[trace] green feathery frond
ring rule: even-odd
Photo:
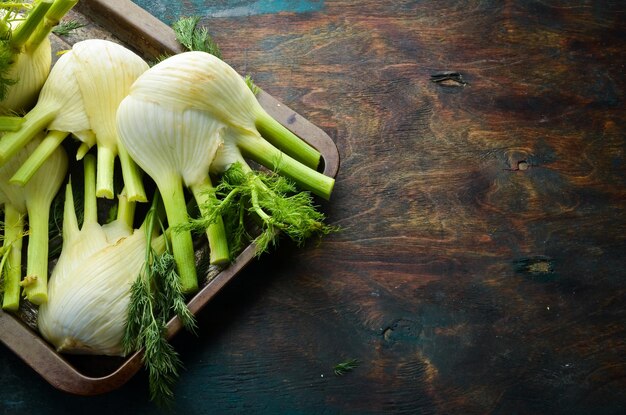
[[[64,37],[69,35],[76,30],[85,26],[86,25],[75,20],[69,20],[60,23],[52,29],[52,33],[58,36]]]
[[[199,16],[194,16],[192,17],[183,17],[176,21],[172,26],[178,41],[189,51],[201,51],[209,53],[221,59],[221,53],[219,47],[208,32],[207,28],[199,26],[200,18]]]
[[[258,171],[246,171],[241,164],[235,163],[223,175],[220,182],[208,197],[204,211],[211,213],[205,217],[190,220],[186,228],[202,233],[207,227],[221,216],[227,233],[230,237],[228,243],[231,248],[231,255],[235,256],[252,240],[256,245],[258,256],[277,244],[279,236],[283,234],[300,245],[310,238],[316,236],[320,237],[337,230],[338,228],[324,224],[325,215],[318,211],[309,192],[299,192],[293,182],[277,174]],[[258,229],[252,231],[250,216],[257,220]]]
[[[175,314],[180,319],[183,326],[190,331],[195,332],[196,326],[194,317],[189,310],[185,301],[171,248],[166,242],[166,251],[158,255],[149,243],[146,252],[146,260],[142,271],[132,285],[128,313],[127,323],[122,343],[126,353],[143,349],[143,363],[148,371],[150,396],[159,406],[169,406],[173,398],[173,386],[178,378],[178,374],[182,365],[178,354],[166,338],[166,324]],[[155,196],[152,206],[146,217],[146,236],[148,241],[152,240],[152,234],[158,222],[157,211],[159,197]]]

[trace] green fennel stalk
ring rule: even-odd
[[[230,260],[229,250],[223,222],[221,218],[215,216],[215,220],[207,226],[205,231],[210,247],[210,263],[214,265],[226,265]],[[201,215],[205,216],[211,213],[206,210],[206,196],[211,193],[214,189],[211,179],[207,174],[204,180],[196,185],[190,187],[196,202],[199,207]]]
[[[28,216],[28,227],[29,229],[27,251],[27,262],[26,275],[22,284],[24,288],[24,293],[30,301],[37,305],[47,301],[48,251],[49,244],[48,231],[50,204],[47,200],[39,199],[31,202],[28,208],[29,212],[38,212],[38,214],[33,214]]]
[[[42,165],[62,143],[69,134],[68,132],[60,131],[50,131],[42,141],[21,166],[10,179],[10,182],[17,185],[24,186],[29,181]]]
[[[173,232],[171,236],[172,244],[172,253],[176,261],[178,272],[184,292],[189,293],[197,292],[198,288],[197,274],[195,264],[195,257],[192,237],[190,232]],[[162,181],[159,185],[159,189],[163,197],[163,201],[168,217],[168,223],[169,227],[174,228],[188,221],[188,217],[182,183],[181,177],[170,176],[168,180]]]
[[[23,214],[15,209],[10,205],[5,205],[4,209],[5,213],[4,242],[3,246],[6,257],[6,262],[3,268],[3,301],[2,308],[6,310],[15,311],[19,308],[21,287],[20,289],[22,257],[22,243],[25,223]]]
[[[36,30],[32,35],[29,42],[33,44],[38,44],[45,38],[49,36],[52,31],[60,24],[61,20],[78,2],[78,0],[55,0],[54,3],[38,26]]]
[[[0,116],[0,131],[16,131],[20,129],[23,123],[23,119],[18,116],[12,116],[6,115],[8,116]]]
[[[54,28],[60,21],[78,2],[78,0],[40,0],[28,14],[26,19],[14,30],[9,43],[13,49],[19,49],[20,47],[33,48],[38,46],[51,33]]]

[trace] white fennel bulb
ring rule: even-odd
[[[137,163],[155,182],[162,196],[170,228],[186,223],[188,219],[183,185],[189,188],[197,197],[212,188],[209,176],[209,166],[220,145],[219,132],[225,126],[211,118],[203,117],[200,111],[191,108],[180,112],[166,112],[158,102],[140,101],[131,98],[120,105],[120,137],[141,137],[141,140],[125,140],[124,145]],[[198,286],[192,237],[190,231],[176,231],[171,234],[173,252],[181,279],[181,284],[184,292],[192,292],[197,290]],[[209,234],[209,242],[211,246],[211,263],[216,264],[225,263],[228,259],[228,248],[223,244],[224,238],[218,237],[213,243],[214,235],[224,233],[223,223],[211,227]],[[141,117],[130,123],[127,117]],[[142,122],[149,122],[153,124],[150,128]]]
[[[259,103],[255,95],[246,84],[244,79],[229,65],[219,58],[209,53],[197,51],[191,51],[172,56],[162,61],[133,86],[132,96],[140,100],[149,100],[157,96],[164,100],[169,107],[178,109],[193,108],[210,113],[212,117],[227,125],[257,136],[261,135],[284,152],[312,168],[316,168],[320,160],[320,153],[271,117]]]
[[[137,278],[144,266],[147,244],[147,238],[144,228],[133,229],[134,205],[123,194],[118,197],[118,217],[108,224],[100,225],[97,219],[97,201],[95,193],[95,161],[90,154],[84,158],[85,168],[85,201],[83,226],[79,228],[76,215],[71,184],[67,184],[64,210],[62,251],[50,277],[48,301],[39,308],[38,327],[42,336],[57,348],[58,352],[81,354],[124,355],[122,340],[126,324],[131,285]]]
[[[97,197],[110,198],[114,197],[113,180],[115,159],[119,156],[124,183],[130,201],[145,201],[146,198],[139,170],[118,141],[115,117],[118,105],[128,93],[132,84],[148,67],[147,63],[139,56],[125,47],[110,41],[98,39],[89,39],[75,44],[70,51],[62,55],[52,69],[40,93],[36,106],[24,116],[24,122],[19,130],[5,134],[0,140],[0,164],[5,162],[22,146],[38,133],[44,130],[50,131],[42,148],[37,150],[16,173],[12,179],[16,183],[24,184],[30,179],[54,146],[58,146],[69,133],[83,142],[77,154],[79,160],[95,144],[97,148]]]
[[[0,102],[0,108],[7,112],[27,110],[31,108],[37,100],[38,95],[50,71],[51,63],[51,45],[49,39],[45,38],[42,43],[23,52],[16,56],[15,61],[6,75],[8,79],[16,80],[14,84],[7,88],[6,94]]]
[[[76,4],[78,0],[41,0],[34,3],[34,7],[25,7],[19,8],[19,3],[0,4],[0,15],[3,19],[0,23],[0,32],[7,40],[0,43],[0,109],[4,112],[16,112],[28,110],[35,104],[38,95],[50,71],[52,56],[49,34],[52,29],[69,10]]]

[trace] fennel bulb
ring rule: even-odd
[[[41,44],[31,47],[16,56],[14,62],[10,67],[5,76],[8,79],[16,81],[6,88],[6,93],[0,103],[0,108],[5,112],[28,110],[35,104],[38,95],[49,73],[51,65],[51,44],[47,37]]]
[[[24,287],[24,294],[33,304],[41,304],[47,301],[48,253],[48,227],[50,207],[66,176],[68,161],[64,148],[57,148],[25,186],[12,185],[8,180],[20,165],[42,141],[42,133],[30,142],[7,163],[0,168],[0,203],[5,207],[5,246],[10,249],[7,253],[9,263],[4,276],[5,284],[3,309],[16,310],[19,304],[20,284]],[[24,233],[24,218],[28,218],[28,240],[26,277],[21,282],[21,241],[15,246],[16,237]]]
[[[147,63],[132,51],[111,41],[96,39],[91,39],[76,43],[71,50],[61,56],[52,69],[41,91],[36,106],[24,116],[24,122],[19,130],[5,134],[0,140],[0,164],[4,163],[35,135],[43,130],[51,131],[41,148],[36,150],[12,178],[13,183],[25,184],[48,155],[50,150],[59,145],[70,132],[82,142],[76,157],[81,159],[93,145],[97,147],[97,197],[113,198],[113,179],[115,158],[119,155],[125,187],[130,201],[147,201],[140,172],[119,141],[116,129],[115,114],[120,101],[125,97],[136,78],[148,68]]]
[[[50,71],[51,61],[51,46],[49,36],[51,30],[68,11],[76,4],[77,0],[43,0],[34,3],[34,7],[27,9],[16,11],[16,3],[8,4],[0,3],[0,35],[4,40],[0,41],[0,111],[5,112],[15,112],[28,110],[35,104],[38,95]]]
[[[122,193],[118,200],[118,217],[113,221],[104,225],[98,224],[97,212],[95,160],[91,154],[84,157],[85,174],[84,219],[81,229],[78,225],[71,183],[67,185],[63,221],[63,243],[61,253],[51,275],[49,285],[49,301],[39,307],[38,326],[41,335],[61,352],[83,354],[125,355],[122,341],[126,326],[131,287],[144,266],[147,243],[146,231],[142,228],[133,230],[134,204]]]
[[[202,117],[200,111],[191,109],[182,113],[163,112],[159,103],[144,101],[145,107],[130,109],[133,101],[123,101],[118,110],[120,139],[138,165],[154,180],[162,196],[170,228],[186,223],[188,219],[183,184],[189,187],[196,196],[212,188],[209,176],[209,165],[220,144],[218,140],[210,140],[207,134],[215,133],[222,125]],[[174,231],[171,236],[173,252],[184,293],[195,292],[198,288],[193,243],[190,231]],[[209,237],[211,262],[215,264],[224,263],[228,260],[228,249],[223,243],[226,239],[218,236],[213,243],[213,234],[223,234],[223,225],[218,224],[212,227]],[[154,125],[143,125],[148,120]],[[202,123],[201,128],[193,128]],[[140,117],[133,121],[134,116]]]
[[[190,232],[179,228],[188,221],[182,185],[190,188],[199,205],[204,207],[207,196],[213,189],[209,176],[209,170],[219,174],[235,163],[245,164],[244,155],[295,180],[301,187],[329,199],[335,180],[322,174],[282,152],[262,137],[257,128],[260,118],[263,125],[270,124],[276,128],[265,128],[277,145],[316,166],[320,154],[275,121],[263,110],[241,76],[225,62],[206,52],[191,51],[179,54],[165,59],[142,74],[134,83],[129,94],[120,104],[117,115],[117,123],[121,141],[133,159],[156,182],[164,201],[169,227],[175,230],[172,235],[173,250],[184,291],[191,292],[198,289],[194,266],[194,254]],[[212,256],[217,251],[221,262],[229,258],[225,232],[219,218],[214,218],[207,231]]]

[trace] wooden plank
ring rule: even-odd
[[[169,27],[152,15],[129,0],[112,0],[106,1],[98,0],[80,1],[75,9],[109,31],[114,30],[117,39],[131,47],[145,58],[151,60],[167,54],[173,54],[183,51]]]

